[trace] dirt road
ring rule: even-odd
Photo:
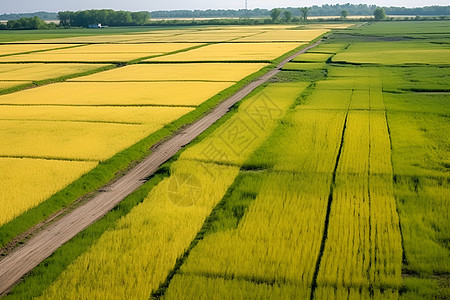
[[[7,293],[14,284],[69,240],[105,215],[127,196],[145,183],[145,178],[153,174],[160,166],[214,123],[227,113],[234,104],[241,100],[256,88],[266,82],[272,77],[277,74],[284,65],[298,55],[317,45],[321,41],[294,54],[283,61],[277,67],[246,86],[221,103],[209,113],[157,147],[152,154],[122,177],[89,201],[75,209],[40,232],[23,245],[3,258],[0,262],[0,295]]]

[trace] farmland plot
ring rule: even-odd
[[[23,44],[4,44],[0,45],[0,57],[2,56],[14,54],[31,52],[62,48],[72,46],[76,46],[76,45],[54,44],[43,44],[39,45],[27,44],[23,45]]]
[[[301,30],[279,30],[266,32],[259,34],[254,35],[235,40],[241,42],[309,42],[322,35],[330,30],[324,29],[303,29]]]
[[[254,63],[250,64],[240,63],[212,63],[208,64],[194,63],[188,64],[148,64],[130,65],[122,68],[99,73],[70,80],[71,81],[160,81],[238,81],[245,77],[258,71],[269,64]]]
[[[180,61],[184,62],[223,61],[270,61],[279,57],[285,53],[295,49],[302,45],[302,43],[230,43],[228,44],[216,44],[210,45],[197,49],[191,50],[187,52],[179,53],[162,57],[152,58],[145,61],[177,62]]]
[[[2,208],[0,214],[0,226],[6,223],[31,208],[36,206],[67,185],[96,166],[96,162],[57,161],[53,160],[49,160],[18,158],[0,158],[0,207]]]
[[[346,50],[336,55],[331,61],[336,62],[363,63],[368,64],[394,65],[413,64],[436,65],[448,65],[448,61],[450,60],[450,47],[443,45],[428,43],[421,43],[416,41],[414,42],[387,42],[357,43],[353,44]]]
[[[402,285],[401,272],[402,249],[398,218],[393,190],[392,173],[390,162],[390,150],[384,113],[350,112],[347,126],[342,155],[338,166],[331,210],[329,229],[317,281],[319,286],[331,286],[337,289],[360,288],[368,290],[370,286],[379,289],[398,290]],[[347,231],[346,228],[355,228]]]
[[[63,121],[52,122],[12,120],[0,121],[0,156],[25,157],[36,157],[54,159],[79,160],[88,160],[93,161],[105,160],[124,149],[132,145],[150,134],[160,128],[161,124],[146,126],[147,125],[124,124],[104,123]]]
[[[35,64],[2,64],[0,72],[0,81],[2,80],[35,81],[42,80],[52,78],[56,78],[67,75],[85,72],[98,68],[107,66],[108,65],[96,64],[95,65],[89,64],[42,64],[39,63]]]
[[[159,44],[105,44],[85,45],[80,47],[42,52],[19,55],[0,57],[0,62],[124,62],[146,57],[158,55],[199,45],[198,43],[178,43],[174,44],[168,43],[163,43]]]
[[[174,106],[195,106],[204,102],[218,93],[232,86],[235,82],[65,82],[44,86],[29,90],[22,91],[12,94],[0,96],[0,103],[4,104],[53,105],[68,105],[121,106],[157,105]]]
[[[0,120],[44,121],[65,122],[76,122],[99,123],[104,123],[136,125],[143,125],[155,128],[161,127],[186,114],[194,110],[194,108],[186,107],[147,107],[133,106],[129,107],[111,106],[102,107],[90,106],[47,106],[43,105],[33,106],[23,106],[17,105],[11,106],[3,105],[0,111]]]

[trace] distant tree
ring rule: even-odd
[[[341,14],[342,19],[346,19],[347,18],[349,14],[347,10],[343,10],[342,9]]]
[[[278,19],[281,13],[281,10],[279,8],[275,8],[270,11],[270,15],[272,19],[272,23],[273,22],[275,23]]]
[[[61,26],[65,26],[66,27],[71,26],[71,21],[73,18],[74,13],[70,11],[64,11],[62,12],[58,12],[58,17]]]
[[[28,18],[21,18],[17,20],[9,20],[7,23],[7,29],[45,29],[47,28],[47,24],[42,20],[39,17],[35,16],[36,17]]]
[[[304,7],[300,8],[300,9],[302,16],[303,21],[307,21],[308,13],[310,9],[311,8],[305,7]]]
[[[134,23],[138,25],[143,25],[147,23],[149,21],[150,17],[150,13],[146,11],[143,11],[139,12],[133,12],[131,13],[131,17]]]
[[[384,9],[379,7],[378,6],[375,10],[373,15],[374,15],[375,20],[382,20],[386,18],[386,14]]]
[[[283,12],[284,18],[282,19],[286,22],[290,22],[292,19],[292,12],[288,10],[286,10]]]

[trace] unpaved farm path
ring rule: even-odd
[[[126,197],[145,183],[147,177],[153,174],[160,166],[174,155],[181,149],[227,113],[232,106],[278,73],[283,66],[297,56],[318,45],[320,41],[287,58],[274,69],[252,82],[218,105],[209,113],[197,121],[188,126],[168,140],[159,145],[146,159],[133,168],[122,177],[89,201],[73,210],[38,233],[23,245],[0,260],[0,297],[8,292],[12,286],[65,243],[92,224],[104,216]]]

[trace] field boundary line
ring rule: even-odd
[[[334,186],[335,188],[337,172],[344,144],[345,136],[350,109],[353,96],[354,89],[353,88],[350,101],[346,113],[342,131],[341,136],[341,140],[338,152],[336,158],[334,169],[332,175],[328,199],[327,208],[324,227],[321,244],[316,262],[312,280],[311,283],[311,290],[310,299],[313,300],[314,298],[314,293],[317,289],[318,285],[317,281],[320,269],[320,265],[324,254],[326,242],[327,241],[329,226],[331,212],[331,208],[333,200]]]
[[[47,258],[60,247],[95,222],[104,216],[125,198],[143,185],[160,166],[226,114],[233,106],[271,78],[280,72],[282,67],[297,56],[318,45],[323,40],[319,40],[314,44],[304,48],[283,59],[277,66],[263,75],[257,78],[217,105],[201,118],[182,129],[171,137],[158,145],[152,154],[126,173],[123,177],[101,189],[98,194],[87,202],[72,210],[38,233],[21,246],[10,253],[0,260],[0,296],[4,295],[25,275]]]

